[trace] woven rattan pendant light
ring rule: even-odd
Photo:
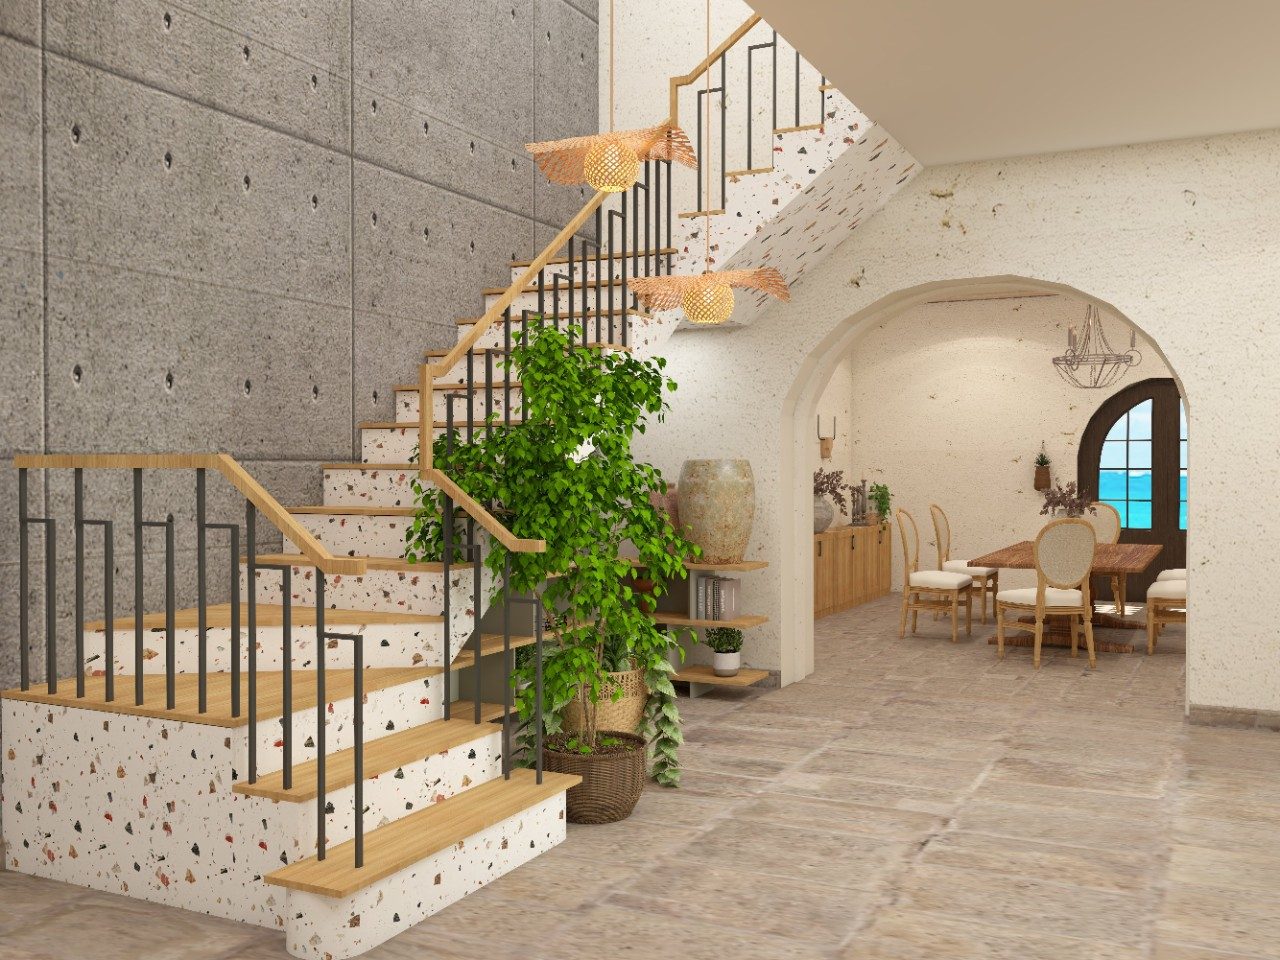
[[[705,270],[699,275],[641,277],[630,281],[630,288],[642,305],[655,310],[665,310],[681,308],[690,322],[701,325],[719,325],[730,319],[734,308],[733,288],[757,289],[784,301],[789,301],[789,289],[784,277],[776,268],[768,267],[741,270],[713,271],[711,255],[711,214],[707,211],[704,215]],[[708,61],[711,48],[711,17],[710,0],[706,2],[706,43]],[[702,156],[710,158],[713,123],[707,123],[707,147]],[[711,103],[711,78],[709,67],[706,72],[706,91],[708,110]],[[704,170],[707,181],[706,196],[711,197],[709,161]]]
[[[686,134],[677,127],[668,124],[628,131],[615,131],[615,17],[614,0],[610,0],[609,115],[609,132],[561,140],[527,144],[526,148],[551,182],[566,185],[588,184],[595,189],[607,193],[619,193],[630,189],[638,180],[641,161],[650,160],[671,160],[696,169],[696,156]]]

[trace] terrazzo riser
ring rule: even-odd
[[[323,504],[330,506],[367,506],[414,507],[416,502],[411,484],[417,475],[403,470],[389,470],[372,465],[367,469],[325,470],[323,476]]]
[[[232,769],[246,748],[246,731],[10,701],[4,701],[4,833],[10,870],[277,929],[297,921],[286,890],[266,884],[261,876],[313,853],[315,838],[314,803],[281,803],[234,793]],[[366,830],[446,798],[499,775],[500,732],[401,768],[402,777],[390,774],[365,781]],[[334,807],[327,831],[332,843],[351,836],[353,786],[330,794]]]
[[[326,580],[326,603],[329,608],[438,615],[443,613],[443,573],[424,570],[421,574],[369,569],[363,576],[331,575]],[[392,630],[392,625],[371,627],[366,632],[383,638],[376,643],[366,643],[364,651],[369,666],[443,666],[443,624],[422,624],[394,628],[407,636],[412,630],[411,642],[395,642],[401,635]],[[460,567],[451,572],[450,610],[454,657],[474,628],[473,575],[470,567]],[[315,581],[310,567],[294,567],[291,595],[294,604],[310,608],[315,604]],[[260,573],[259,600],[279,602],[279,592],[270,588],[271,575]],[[482,572],[482,590],[491,591],[495,582],[486,567]],[[330,641],[346,652],[349,667],[350,645],[340,641]],[[242,591],[248,589],[242,572]],[[346,626],[332,629],[347,633]]]
[[[377,946],[562,842],[566,838],[565,795],[561,792],[417,864],[372,885],[345,899],[334,899],[294,890],[288,890],[286,946],[292,955],[317,960],[347,960]]]
[[[410,391],[397,391],[395,395],[396,422],[410,422],[419,418],[419,391]],[[484,419],[486,415],[484,381],[485,371],[481,369],[477,371],[476,392],[474,402],[477,420]],[[433,390],[433,420],[446,421],[448,391]],[[501,381],[499,372],[495,370],[492,409],[501,417],[505,416],[504,390],[500,385]],[[511,410],[513,419],[519,419],[522,409],[520,388],[514,386],[511,390]],[[453,405],[455,418],[465,420],[465,400],[456,400]]]
[[[369,516],[307,513],[294,515],[296,519],[334,554],[400,558],[405,553],[405,534],[414,519],[410,516]]]
[[[329,626],[335,631],[363,635],[364,666],[368,667],[441,666],[442,626],[438,623]],[[282,626],[257,626],[257,667],[272,672],[283,668],[284,646]],[[230,672],[233,661],[231,627],[211,627],[206,630],[207,668],[210,672]],[[198,673],[198,629],[179,626],[175,631],[175,673]],[[291,664],[294,669],[312,669],[315,664],[315,627],[295,623],[291,629]],[[163,628],[148,628],[144,634],[144,674],[166,673],[166,635]],[[116,674],[134,674],[134,655],[135,636],[132,630],[115,630],[113,650]],[[99,630],[85,634],[85,668],[92,676],[105,674],[105,631]],[[350,642],[331,640],[327,645],[326,666],[348,670],[354,662]],[[292,592],[294,605],[314,605],[313,591],[295,588]],[[279,591],[264,584],[258,595],[259,603],[280,603]],[[241,616],[241,666],[247,665],[248,618]],[[327,595],[330,606],[369,610],[381,608],[345,602]],[[242,576],[242,597],[247,597]],[[420,612],[388,607],[403,612]]]
[[[419,429],[416,422],[411,422],[402,427],[390,428],[361,428],[361,460],[366,463],[394,463],[399,464],[410,462],[415,455],[418,442]],[[433,437],[443,436],[446,430],[442,427],[432,430]]]

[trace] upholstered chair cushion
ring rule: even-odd
[[[1187,582],[1183,580],[1162,580],[1152,584],[1147,591],[1147,600],[1163,599],[1168,600],[1172,599],[1185,600],[1187,596]]]
[[[973,581],[970,576],[958,573],[943,571],[920,571],[910,574],[910,586],[917,587],[940,589],[960,589],[970,587]]]
[[[1185,568],[1177,568],[1175,569],[1168,569],[1160,572],[1157,577],[1157,581],[1185,581],[1187,578],[1187,572]]]
[[[1045,591],[1046,607],[1081,607],[1083,600],[1082,591],[1070,589],[1058,589],[1049,587]],[[1035,607],[1037,600],[1037,588],[1024,588],[1003,590],[997,593],[996,599],[998,603],[1005,603]]]
[[[964,574],[974,577],[982,577],[989,576],[998,572],[997,568],[979,567],[970,567],[962,560],[951,560],[943,563],[943,571],[955,572]]]

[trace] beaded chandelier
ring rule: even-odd
[[[1053,364],[1064,380],[1077,387],[1087,389],[1102,389],[1110,386],[1122,377],[1127,370],[1141,362],[1141,354],[1136,348],[1136,333],[1131,327],[1129,349],[1122,353],[1112,347],[1103,329],[1098,308],[1092,304],[1088,304],[1083,330],[1078,334],[1074,324],[1068,328],[1068,345],[1066,353],[1053,358]]]

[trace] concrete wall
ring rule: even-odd
[[[966,559],[1023,539],[1031,539],[1049,518],[1039,515],[1044,496],[1033,489],[1034,460],[1043,443],[1057,482],[1076,480],[1079,439],[1093,414],[1108,396],[1137,381],[1172,375],[1151,342],[1138,339],[1143,362],[1109,390],[1084,391],[1066,384],[1049,362],[1064,350],[1068,325],[1082,326],[1086,303],[1070,296],[985,300],[955,300],[917,306],[868,329],[837,367],[823,400],[844,380],[851,399],[850,454],[856,475],[890,486],[894,507],[910,511],[920,528],[922,568],[932,568],[937,559],[929,505],[936,502],[946,510],[952,527],[952,559]],[[1114,344],[1128,345],[1127,324],[1112,313],[1103,313],[1104,327]],[[1033,571],[1001,571],[1001,587],[1035,586]],[[895,533],[894,586],[901,586],[901,540]]]
[[[937,297],[925,285],[1003,276],[1030,278],[1049,288],[1076,291],[1110,305],[1151,338],[1182,382],[1189,406],[1192,491],[1188,553],[1194,595],[1188,632],[1189,697],[1191,704],[1280,710],[1280,640],[1271,617],[1278,590],[1242,572],[1255,569],[1260,550],[1280,536],[1280,381],[1274,376],[1274,359],[1280,352],[1280,270],[1280,183],[1274,174],[1280,155],[1280,130],[1198,140],[949,166],[926,170],[809,275],[790,305],[777,304],[750,327],[714,337],[680,333],[670,342],[668,371],[680,385],[664,427],[647,434],[641,451],[664,471],[677,472],[685,457],[750,456],[760,498],[750,551],[773,564],[747,581],[746,605],[771,617],[769,625],[750,632],[744,658],[755,665],[781,670],[787,683],[812,671],[810,454],[815,404],[838,360],[869,327],[923,297]]]
[[[422,350],[456,341],[455,318],[481,312],[480,288],[509,280],[508,258],[533,256],[582,204],[580,191],[544,185],[522,148],[525,142],[585,133],[597,129],[597,30],[595,0],[509,0],[461,4],[435,0],[325,0],[317,3],[249,4],[221,0],[195,5],[142,0],[4,0],[0,14],[0,459],[18,452],[225,451],[238,458],[284,503],[319,502],[321,461],[359,459],[354,423],[392,417],[392,385],[413,377]],[[0,467],[0,687],[14,683],[16,656],[16,476]],[[148,477],[147,517],[192,516],[192,479]],[[88,512],[129,524],[129,478],[88,476]],[[70,515],[70,478],[32,475],[31,509]],[[117,612],[132,609],[131,544],[124,529],[117,535]],[[178,534],[179,602],[192,598],[193,533],[186,524]],[[210,481],[215,514],[236,515],[240,508],[221,481]],[[70,531],[60,532],[61,582],[70,587]],[[97,538],[91,536],[90,571],[100,567]],[[90,609],[97,608],[97,574],[91,574]],[[159,579],[149,608],[163,602]]]

